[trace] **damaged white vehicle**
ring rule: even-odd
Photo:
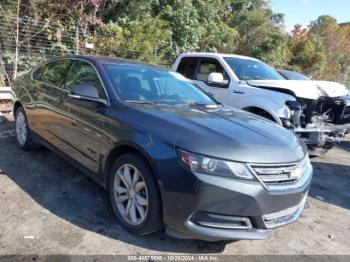
[[[300,81],[286,80],[276,71],[266,64],[256,59],[243,56],[212,53],[189,53],[178,56],[173,69],[190,79],[221,103],[228,106],[248,111],[264,117],[292,130],[308,145],[310,155],[321,155],[344,138],[345,134],[350,131],[350,93],[346,87],[338,83],[322,81]]]

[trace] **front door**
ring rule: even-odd
[[[66,138],[69,144],[76,152],[76,160],[83,165],[95,173],[99,172],[100,149],[101,141],[103,133],[105,114],[107,110],[107,105],[99,102],[90,101],[72,98],[67,97],[65,102],[71,119],[68,130],[69,130],[69,134]],[[93,85],[98,91],[100,98],[106,99],[107,97],[100,79],[94,67],[90,63],[80,60],[75,60],[67,77],[65,88],[70,92],[71,87],[74,85]]]

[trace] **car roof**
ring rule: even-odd
[[[220,58],[228,57],[253,60],[257,60],[258,62],[258,59],[251,57],[242,55],[230,54],[219,53],[209,52],[191,52],[187,53],[181,54],[181,56],[185,56],[206,57],[222,57]]]
[[[132,60],[128,59],[113,57],[102,56],[84,55],[65,55],[67,56],[57,57],[53,58],[56,59],[63,58],[74,59],[80,59],[99,64],[112,64],[131,65],[138,66],[148,68],[156,69],[166,71],[172,70],[167,68],[151,64],[139,61]]]
[[[298,73],[300,72],[292,71],[294,70],[282,69],[276,69],[276,71],[281,72],[293,72]]]

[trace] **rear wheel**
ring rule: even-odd
[[[16,138],[18,146],[23,150],[29,150],[37,148],[38,146],[32,139],[31,135],[31,131],[29,127],[26,115],[24,110],[21,106],[16,110],[15,115],[15,124]]]
[[[133,234],[142,235],[149,234],[162,228],[161,217],[161,204],[158,187],[150,169],[143,159],[136,154],[125,154],[118,158],[114,164],[109,177],[109,195],[112,208],[117,219],[124,228]]]

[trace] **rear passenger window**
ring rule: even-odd
[[[41,66],[35,70],[32,74],[32,78],[35,80],[40,80],[40,78],[41,78],[44,67],[44,66],[45,65]]]
[[[42,72],[41,81],[45,83],[60,87],[62,84],[65,78],[67,72],[69,68],[70,62],[69,60],[57,60],[48,64]]]
[[[177,71],[186,77],[190,79],[194,79],[194,77],[198,60],[198,58],[192,57],[186,57],[181,60],[179,65]]]

